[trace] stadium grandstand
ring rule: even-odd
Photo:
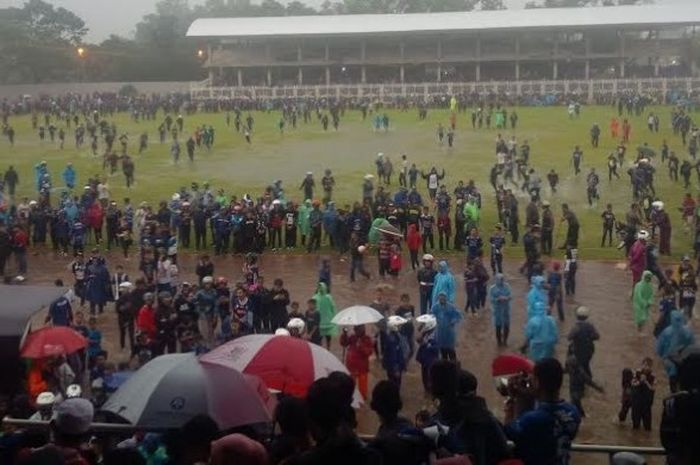
[[[209,72],[208,84],[212,86],[326,86],[344,84],[395,84],[414,83],[663,78],[691,77],[698,75],[696,30],[700,22],[700,4],[691,7],[639,6],[513,10],[407,14],[232,18],[206,18],[194,20],[186,35],[199,43],[204,66]]]

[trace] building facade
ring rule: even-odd
[[[681,9],[656,6],[610,7],[575,9],[543,9],[389,15],[310,16],[306,17],[197,19],[186,34],[200,46],[204,66],[209,72],[208,84],[214,86],[272,86],[362,84],[393,84],[439,82],[471,82],[683,77],[697,76],[698,38],[695,30],[700,24],[700,5]]]

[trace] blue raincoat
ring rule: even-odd
[[[323,213],[322,219],[323,227],[326,232],[326,234],[335,240],[337,233],[337,222],[338,214],[335,206],[333,202],[329,202],[326,208]]]
[[[554,351],[558,338],[558,329],[555,320],[550,316],[546,314],[546,310],[547,306],[543,303],[538,303],[535,309],[534,315],[528,321],[525,328],[525,336],[528,341],[528,357],[535,362],[550,357],[554,357]]]
[[[64,182],[67,188],[72,190],[76,184],[77,174],[73,166],[69,165],[63,170],[62,177]]]
[[[453,304],[448,301],[443,305],[438,302],[434,303],[430,310],[437,320],[437,324],[435,334],[435,342],[438,348],[443,349],[454,349],[456,345],[457,324],[462,320],[462,315]]]
[[[536,310],[539,303],[542,303],[546,308],[548,300],[546,290],[545,292],[544,286],[545,280],[543,276],[534,276],[532,280],[531,288],[528,293],[527,298],[527,316],[529,320],[537,313]]]
[[[658,356],[662,358],[668,376],[677,376],[677,366],[671,358],[676,355],[685,348],[695,343],[695,337],[691,330],[685,323],[683,315],[681,311],[675,310],[671,312],[671,322],[669,326],[662,331],[657,340],[656,345],[656,351]]]
[[[492,310],[492,318],[494,326],[499,327],[506,326],[510,326],[511,304],[512,292],[509,284],[505,282],[504,275],[500,273],[495,275],[495,282],[489,289],[489,298]],[[509,300],[499,300],[499,297],[505,297]]]
[[[456,287],[454,275],[450,271],[446,261],[440,261],[438,267],[438,272],[435,276],[432,294],[432,305],[436,305],[438,301],[438,297],[440,293],[444,293],[447,297],[448,302],[453,303],[456,301]]]

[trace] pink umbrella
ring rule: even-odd
[[[249,335],[231,341],[202,356],[202,362],[227,366],[247,374],[256,375],[270,388],[299,397],[305,396],[310,385],[316,380],[327,376],[334,371],[348,372],[347,368],[330,352],[320,346],[291,336]],[[361,399],[356,391],[356,401]]]

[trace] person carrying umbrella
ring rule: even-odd
[[[374,352],[374,342],[371,337],[367,335],[365,325],[357,325],[353,327],[353,334],[349,334],[347,328],[344,327],[340,338],[340,343],[346,352],[345,357],[345,364],[354,380],[360,393],[364,399],[368,399],[369,358]]]
[[[336,312],[336,308],[335,303],[332,297],[328,292],[325,283],[318,283],[317,291],[312,298],[316,303],[317,308],[320,315],[320,321],[319,330],[320,334],[325,340],[326,349],[330,349],[331,338],[337,334],[337,326],[331,322]]]

